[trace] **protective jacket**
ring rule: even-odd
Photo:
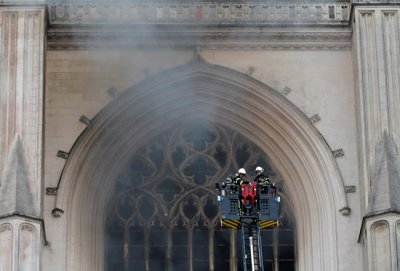
[[[261,174],[256,176],[254,180],[254,183],[261,184],[270,184],[270,180],[268,176],[265,176],[265,175],[261,173]]]
[[[239,174],[235,174],[235,175],[232,179],[232,183],[238,185],[242,185],[240,184],[244,181],[240,178]]]

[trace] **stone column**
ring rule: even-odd
[[[38,3],[43,1],[9,1],[5,0],[0,3],[0,165],[0,271],[36,271],[40,270],[41,241],[45,239],[42,215],[42,195],[43,187],[42,183],[43,153],[43,98],[45,23],[45,6]]]
[[[400,16],[400,6],[383,6],[379,7],[361,6],[354,6],[353,35],[354,39],[355,65],[357,69],[358,80],[357,84],[358,112],[360,144],[361,170],[362,185],[364,189],[364,198],[365,206],[369,205],[368,201],[373,172],[376,165],[377,156],[376,149],[383,139],[385,129],[390,137],[399,147],[400,137],[400,44]]]
[[[43,104],[44,54],[45,22],[45,6],[0,6],[0,125],[0,173],[4,174],[12,143],[18,135],[21,139],[26,156],[34,200],[33,204],[40,207],[42,194],[43,142]]]
[[[359,135],[360,167],[360,185],[364,192],[363,210],[365,215],[359,241],[364,244],[365,252],[365,270],[393,271],[399,270],[400,240],[400,197],[400,161],[399,157],[400,133],[400,8],[396,0],[384,3],[366,5],[362,0],[358,2],[365,5],[354,6],[354,15],[353,28],[355,65],[357,70],[357,90]]]

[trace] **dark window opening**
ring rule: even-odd
[[[329,19],[334,19],[335,17],[335,10],[334,6],[329,6]]]
[[[228,175],[236,172],[238,168],[243,167],[248,171],[248,177],[253,176],[255,167],[261,165],[276,184],[280,194],[284,195],[284,181],[274,170],[268,158],[258,147],[236,132],[221,126],[207,122],[200,121],[196,123],[185,124],[163,132],[152,139],[136,153],[132,155],[130,165],[120,176],[116,183],[113,202],[110,206],[106,227],[106,271],[150,270],[155,271],[203,271],[211,270],[220,271],[231,270],[231,265],[237,265],[237,270],[242,270],[240,231],[221,229],[215,189],[215,183],[225,179]],[[286,201],[286,197],[282,197],[280,228],[262,230],[261,234],[263,247],[264,270],[283,271],[295,271],[295,244],[293,216]]]

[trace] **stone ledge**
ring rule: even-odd
[[[138,48],[143,50],[154,49],[220,49],[235,50],[246,49],[259,50],[272,49],[295,50],[301,49],[306,50],[351,50],[352,46],[351,40],[352,36],[350,29],[343,29],[329,32],[327,29],[322,30],[306,31],[297,29],[258,31],[254,28],[236,29],[229,29],[219,30],[215,28],[199,29],[186,29],[182,30],[167,28],[159,28],[153,31],[146,31],[139,28],[125,31],[121,29],[106,28],[101,31],[85,28],[87,29],[80,28],[66,29],[56,28],[48,31],[48,49],[53,50],[103,49],[123,49]]]

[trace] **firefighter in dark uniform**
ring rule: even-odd
[[[233,181],[236,185],[240,185],[245,181],[244,177],[246,176],[246,170],[244,168],[240,168],[236,174],[235,175]]]
[[[239,190],[239,186],[243,183],[245,175],[246,175],[246,171],[244,168],[240,168],[236,174],[234,176],[230,177],[227,178],[227,182],[231,183],[234,185],[236,185],[232,188],[232,192],[234,193],[237,193]]]
[[[266,190],[268,189],[266,185],[267,185],[271,184],[270,178],[267,176],[263,174],[264,170],[262,167],[258,166],[257,166],[255,170],[256,174],[254,181],[259,187],[259,188],[258,192],[265,193],[269,192]],[[271,185],[271,191],[274,195],[276,192],[276,188],[274,184]]]
[[[258,166],[257,166],[255,170],[256,174],[256,177],[254,179],[254,183],[261,185],[266,184],[270,184],[270,180],[268,176],[266,176],[263,174],[264,170],[262,167]]]

